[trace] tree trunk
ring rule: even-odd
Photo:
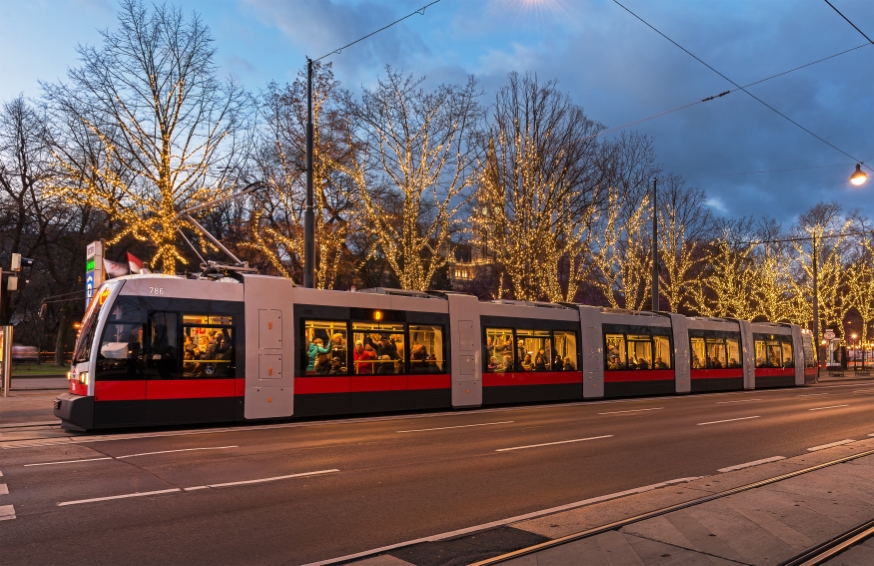
[[[59,366],[65,365],[65,348],[67,340],[68,316],[68,307],[64,306],[60,308],[60,323],[59,323],[55,349],[55,354],[54,365]]]

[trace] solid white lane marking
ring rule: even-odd
[[[776,456],[772,457],[763,459],[720,469],[716,470],[723,473],[755,466],[781,460],[786,458],[782,456]]]
[[[586,438],[576,439],[531,445],[529,445],[509,448],[497,449],[496,452],[501,452],[518,450],[530,448],[548,446],[562,444],[579,442],[597,439],[600,439],[613,437],[613,435],[604,435],[602,436],[590,437]]]
[[[847,439],[845,440],[839,441],[823,445],[813,447],[806,449],[809,451],[816,451],[829,448],[847,444],[855,442],[855,439]]]
[[[850,406],[847,404],[841,404],[843,405],[839,405],[822,407],[808,409],[809,411],[813,411],[820,410],[836,408],[845,407]]]
[[[13,505],[2,505],[0,508],[0,521],[16,519],[15,511]]]
[[[240,446],[234,445],[232,446],[211,447],[197,448],[193,448],[169,450],[135,454],[119,456],[115,457],[117,459],[129,458],[149,455],[170,453],[194,451],[211,450],[224,449],[237,448]]]
[[[820,396],[829,395],[829,393],[819,393],[815,394],[808,394],[798,395],[795,397],[801,397]]]
[[[254,484],[259,483],[276,481],[285,479],[303,477],[320,475],[339,472],[339,469],[331,469],[329,470],[325,470],[310,472],[289,475],[250,480],[217,484],[211,484],[206,487],[213,488],[217,488],[241,485]]]
[[[866,390],[860,390],[854,391],[851,393],[856,394],[874,394],[874,389],[868,389]]]
[[[327,560],[311,563],[304,566],[323,566],[351,560],[362,557],[424,542],[433,542],[457,537],[466,534],[515,523],[567,510],[573,509],[644,492],[701,479],[700,476],[676,479],[624,491],[601,496],[508,518],[448,532],[407,541]]]
[[[749,417],[744,417],[729,419],[714,421],[701,423],[697,423],[697,426],[700,426],[728,422],[760,418],[760,416],[747,416]]]
[[[4,495],[9,493],[7,484],[3,483],[5,484],[0,484],[0,495]]]
[[[192,491],[205,489],[209,489],[210,486],[206,485],[201,485],[203,486],[196,486],[183,488],[185,492],[186,491]]]
[[[598,413],[600,415],[616,414],[627,413],[641,412],[645,411],[660,410],[665,408],[663,407],[656,408],[651,408],[631,410],[619,411],[606,412]]]
[[[140,492],[129,494],[96,498],[81,500],[62,502],[57,503],[57,506],[66,506],[87,503],[129,498],[163,494],[167,493],[180,492],[181,488],[173,488],[171,489],[161,490],[146,492]]]
[[[736,403],[752,401],[760,401],[763,399],[759,399],[758,398],[754,399],[745,399],[741,400],[727,401],[717,402],[717,404],[723,404]]]
[[[114,458],[108,457],[100,457],[102,458],[82,459],[78,460],[62,461],[50,462],[42,463],[26,464],[22,467],[41,466],[64,464],[84,462],[98,461],[103,460],[111,460]]]
[[[441,430],[462,428],[483,426],[513,423],[515,421],[503,421],[499,422],[483,423],[443,427],[423,429],[406,430],[396,431],[398,433],[404,433],[419,432]]]
[[[874,433],[870,434],[867,435],[870,437],[874,437]]]

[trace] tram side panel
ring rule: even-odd
[[[681,314],[670,314],[673,337],[675,376],[675,393],[689,393],[692,387],[691,383],[690,362],[688,323],[688,319]]]
[[[743,363],[743,381],[745,390],[754,390],[756,386],[755,359],[755,348],[753,336],[752,324],[748,321],[744,320],[738,320],[741,336]]]
[[[605,397],[615,397],[657,395],[667,395],[675,392],[674,353],[671,343],[673,339],[670,318],[650,313],[612,312],[604,310],[601,315],[605,346],[605,358],[604,385]]]
[[[255,275],[245,277],[245,323],[247,339],[245,358],[245,387],[244,418],[249,419],[277,418],[292,416],[294,412],[294,364],[295,360],[293,319],[294,287],[290,280]]]
[[[589,399],[604,398],[604,341],[602,332],[600,308],[591,306],[578,305],[580,313],[580,322],[583,352],[580,362],[583,372],[583,399]]]
[[[480,346],[483,342],[481,331],[479,300],[474,296],[455,294],[449,294],[450,338],[451,401],[453,407],[477,407],[483,404],[482,350]]]
[[[794,353],[795,385],[798,386],[803,386],[805,383],[805,370],[804,349],[801,328],[795,324],[791,325],[793,349]]]

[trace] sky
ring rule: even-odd
[[[874,47],[822,0],[620,0],[627,8],[730,79],[744,85],[858,46],[865,47],[748,88],[761,100],[852,157],[835,150],[740,91],[712,101],[637,124],[630,129],[651,136],[663,170],[684,176],[689,184],[702,188],[715,215],[773,217],[788,227],[798,215],[820,200],[835,200],[874,219],[874,178],[860,190],[847,182],[858,159],[874,167]],[[536,73],[540,79],[553,79],[593,118],[610,129],[735,88],[730,83],[658,34],[611,0],[443,0],[381,33],[328,58],[343,86],[352,90],[371,87],[387,65],[428,78],[426,84],[461,83],[474,74],[484,90],[482,102],[488,105],[511,71]],[[432,0],[176,0],[170,3],[200,15],[214,35],[220,74],[234,78],[253,93],[263,89],[270,81],[291,82],[304,66],[306,56],[319,58],[425,5]],[[112,0],[1,0],[0,5],[0,102],[17,96],[40,97],[42,83],[63,80],[67,69],[78,65],[76,45],[99,45],[99,29],[114,28],[118,3]],[[874,3],[869,0],[831,0],[859,28],[874,40]]]

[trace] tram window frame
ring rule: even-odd
[[[492,374],[578,371],[580,357],[579,346],[579,335],[576,331],[561,329],[540,329],[488,326],[484,325],[482,329],[483,343],[483,373]],[[544,344],[548,341],[550,351],[546,352],[544,347],[544,354],[552,359],[546,369],[525,369],[523,365],[524,357],[520,360],[519,340],[523,340],[524,352],[528,353],[527,345],[524,341],[541,339]],[[562,359],[562,369],[556,369],[555,354],[559,352],[557,347],[558,341],[557,334],[563,336],[566,343],[568,335],[573,337],[572,350],[565,346],[565,355]],[[572,369],[564,369],[564,357],[573,352]],[[540,348],[536,352],[532,350],[532,368],[536,368],[536,357]],[[510,355],[509,365],[502,359],[498,359],[499,354],[502,358]],[[501,345],[497,345],[497,339],[504,340]],[[492,345],[489,344],[489,338],[493,338]],[[495,363],[491,362],[492,357],[496,358]],[[503,349],[498,353],[498,347]],[[509,344],[505,341],[510,338]]]
[[[725,338],[727,359],[726,369],[733,369],[742,368],[742,360],[741,355],[740,340],[735,338]],[[735,360],[733,365],[730,360]],[[731,355],[733,351],[734,355]]]
[[[409,323],[406,326],[406,343],[409,350],[407,357],[408,371],[409,375],[434,374],[447,374],[448,362],[445,327],[441,324],[427,323],[429,324]],[[414,343],[413,332],[420,333],[435,333],[436,335],[431,341],[431,345],[423,344],[427,358],[422,360],[413,359],[414,354],[413,349]]]
[[[708,369],[724,369],[727,365],[727,347],[724,338],[705,338],[706,350],[706,360]],[[715,359],[714,353],[722,359]]]
[[[645,333],[645,327],[634,327],[634,333],[613,330],[604,332],[604,365],[605,371],[643,371],[658,370],[663,371],[674,369],[674,359],[671,335],[659,333]],[[645,344],[649,343],[649,359],[647,359],[645,368],[636,367],[629,368],[632,344]],[[615,367],[610,367],[610,359],[615,356],[619,354]],[[661,362],[665,367],[654,367],[656,358],[661,358]],[[659,355],[660,350],[667,348],[667,356]],[[636,349],[634,356],[637,360],[640,352]]]
[[[350,333],[355,346],[357,346],[356,334],[364,334],[362,341],[369,340],[376,353],[376,359],[363,363],[371,366],[371,372],[359,372],[355,367],[348,373],[353,377],[377,375],[404,375],[409,374],[408,367],[409,352],[408,327],[406,323],[400,322],[390,322],[358,321],[352,320],[350,326]],[[381,353],[379,343],[384,340],[394,347],[390,349],[400,357],[396,359],[391,358],[390,354]],[[397,342],[393,337],[399,334],[403,339],[399,349]],[[362,328],[367,325],[371,328]],[[373,337],[378,334],[378,338]],[[384,359],[387,355],[389,359]]]
[[[755,354],[755,368],[772,368],[783,369],[782,354],[782,347],[780,339],[766,339],[760,338],[754,340]],[[775,351],[780,358],[777,364],[770,361],[770,354]],[[775,348],[777,350],[771,350]]]
[[[301,318],[298,339],[301,355],[297,368],[299,377],[327,377],[346,376],[350,375],[348,360],[350,356],[349,340],[350,330],[349,320],[326,319],[320,318]],[[340,331],[345,334],[346,354],[346,360],[341,360],[341,367],[346,369],[340,372],[332,368],[326,373],[316,373],[315,365],[319,355],[331,353],[333,349],[327,348],[324,340],[321,348],[325,352],[316,351],[316,360],[313,364],[313,369],[309,369],[309,347],[314,341],[307,336],[307,323],[317,323],[335,325],[327,327],[332,329],[331,334],[322,327],[316,330],[324,330],[328,345],[332,344],[332,336]],[[331,364],[334,356],[326,361]]]
[[[794,347],[793,343],[785,340],[781,340],[781,351],[783,359],[781,368],[786,369],[794,368]],[[788,349],[788,355],[786,354]]]
[[[179,359],[180,371],[180,379],[188,380],[207,379],[231,379],[236,377],[236,341],[237,329],[234,323],[236,317],[232,314],[200,314],[189,312],[178,312],[178,338],[179,350],[183,356]],[[186,359],[186,352],[190,350],[185,345],[185,338],[189,336],[185,329],[194,329],[213,330],[221,333],[221,337],[229,343],[226,348],[230,353],[227,359],[215,357],[220,343],[216,343],[212,359],[203,360],[193,359]],[[189,373],[186,366],[193,368]],[[216,370],[225,370],[216,373]],[[198,344],[193,348],[199,348]]]

